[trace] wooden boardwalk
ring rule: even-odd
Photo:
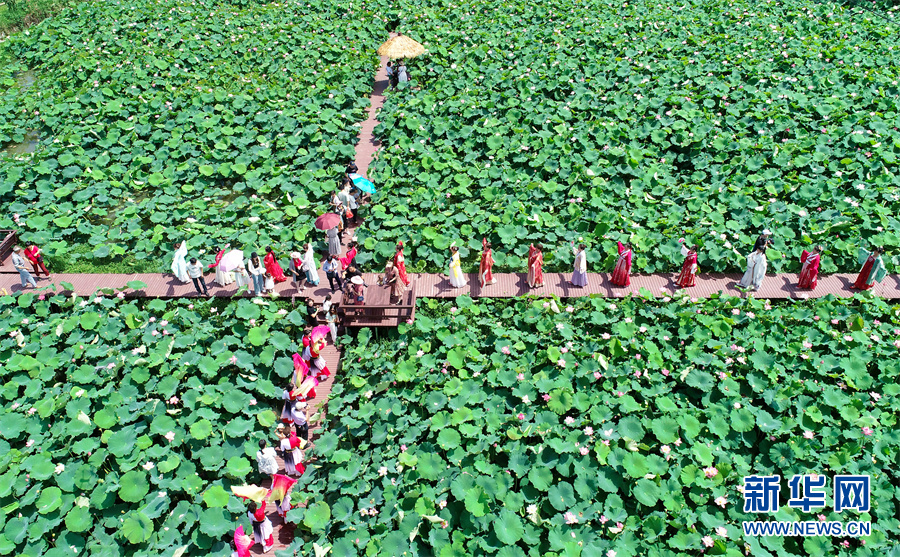
[[[556,296],[563,298],[597,295],[610,298],[621,298],[632,294],[638,295],[643,288],[657,298],[672,296],[681,291],[693,297],[704,298],[719,294],[770,299],[799,299],[821,297],[831,294],[837,297],[851,297],[858,292],[850,288],[856,278],[856,274],[837,274],[819,277],[817,288],[813,291],[797,289],[797,274],[768,275],[758,292],[745,293],[735,287],[741,275],[712,273],[698,275],[696,286],[685,289],[678,288],[674,281],[676,274],[656,274],[631,276],[631,286],[623,288],[613,286],[608,281],[609,273],[588,273],[588,286],[580,289],[568,283],[571,274],[545,273],[545,286],[532,289],[528,287],[524,273],[498,273],[494,275],[497,282],[484,288],[477,284],[477,274],[467,274],[468,285],[457,289],[451,287],[445,274],[410,274],[410,278],[416,282],[416,298],[452,298],[464,294],[476,298],[483,297],[500,298],[532,295],[545,297]],[[158,298],[200,298],[192,283],[182,284],[171,275],[152,274],[57,274],[38,279],[38,291],[43,289],[63,291],[61,284],[65,282],[73,286],[72,292],[80,296],[94,295],[99,289],[121,289],[130,281],[142,281],[148,286],[135,292],[126,288],[122,294],[127,298],[143,297]],[[323,273],[319,272],[322,279],[317,288],[297,289],[290,280],[276,285],[276,292],[279,297],[287,299],[310,297],[320,304],[327,298],[339,303],[340,292],[332,294]],[[900,299],[900,275],[888,275],[882,283],[878,283],[871,291],[876,296],[889,299]],[[210,297],[233,297],[237,290],[236,285],[220,286],[213,283],[211,273],[206,277]],[[17,275],[0,275],[0,288],[12,293],[23,291]],[[368,284],[375,284],[378,274],[365,272],[364,277]],[[26,291],[35,291],[29,286]]]

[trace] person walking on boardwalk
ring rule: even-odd
[[[187,268],[188,273],[199,295],[209,296],[203,275],[203,267],[196,258],[191,258]]]
[[[305,273],[302,269],[303,265],[303,260],[302,255],[298,252],[291,252],[290,256],[288,272],[291,276],[296,289],[305,289],[305,286],[301,286],[306,277]]]
[[[527,282],[530,288],[542,287],[544,285],[542,269],[543,261],[543,255],[542,251],[543,247],[540,243],[529,245]]]
[[[751,290],[759,290],[765,275],[767,267],[766,250],[764,246],[753,251],[747,258],[747,269],[741,280],[737,286]]]
[[[685,257],[681,271],[676,280],[676,284],[682,288],[694,287],[696,283],[696,275],[698,267],[697,263],[698,251],[699,247],[694,244],[691,248],[687,248],[681,239],[681,254]]]
[[[180,245],[176,244],[175,246],[176,250],[173,260],[171,269],[176,278],[183,283],[191,282],[187,270],[186,256],[188,252],[186,240],[184,240]]]
[[[341,234],[337,227],[327,229],[326,233],[329,255],[340,256],[342,250],[341,241]]]
[[[307,248],[303,260],[303,264],[307,279],[307,283],[315,287],[319,285],[320,280],[318,272],[318,266],[313,248],[311,243],[307,243]]]
[[[266,249],[266,255],[263,260],[267,272],[271,274],[275,283],[279,283],[287,281],[287,278],[284,274],[283,270],[278,263],[272,246],[268,246]]]
[[[769,229],[764,229],[759,236],[756,241],[753,250],[754,252],[759,250],[761,248],[766,249],[773,244],[772,233]]]
[[[393,66],[393,61],[388,61],[386,65],[386,72],[388,79],[388,88],[390,89],[396,87],[397,82],[396,79],[396,72]]]
[[[265,512],[266,504],[263,500],[258,508],[256,503],[251,501],[248,505],[248,516],[251,522],[254,536],[255,543],[262,545],[264,552],[269,552],[274,546],[273,527]]]
[[[633,252],[630,244],[617,241],[618,256],[610,282],[615,286],[624,287],[630,286],[630,273],[632,265],[632,258]]]
[[[411,281],[408,277],[405,265],[404,250],[404,245],[402,241],[399,241],[397,245],[397,250],[394,257],[393,262],[400,280],[407,286],[409,286]]]
[[[340,271],[341,271],[340,262],[336,255],[329,255],[325,262],[323,264],[322,268],[325,273],[328,280],[331,291],[333,293],[338,289],[342,289],[343,287]],[[337,288],[335,288],[335,283],[337,283]]]
[[[384,274],[384,284],[390,287],[391,291],[391,299],[397,299],[396,304],[400,305],[407,290],[406,284],[401,280],[392,260],[388,260],[385,267]]]
[[[491,243],[484,237],[482,243],[483,249],[479,269],[479,283],[482,288],[489,284],[493,284],[497,282],[492,275],[492,269],[494,264],[494,260],[492,254]]]
[[[23,251],[25,257],[31,262],[35,276],[40,277],[40,272],[42,272],[49,278],[50,274],[45,265],[42,251],[36,245],[32,244]]]
[[[458,249],[454,242],[449,248],[451,256],[449,266],[449,281],[452,287],[456,288],[460,288],[467,285],[466,279],[461,270],[461,264]]]
[[[822,246],[817,246],[810,252],[803,249],[800,259],[802,266],[799,276],[798,287],[811,290],[816,288],[820,262],[820,256],[823,249]]]
[[[220,265],[220,263],[225,254],[225,247],[220,247],[216,256],[214,263],[209,265],[209,268],[215,268],[215,277],[214,281],[221,286],[225,286],[235,282],[235,274],[232,272],[225,272]]]
[[[254,295],[258,296],[263,294],[264,290],[264,284],[266,269],[262,262],[259,258],[257,252],[252,252],[248,264],[248,269],[252,282],[252,288]]]
[[[243,287],[247,287],[249,291],[252,288],[253,284],[244,262],[242,259],[234,271],[236,289],[239,290]]]
[[[358,252],[358,244],[355,235],[352,240],[348,246],[349,249],[345,255],[339,258],[341,266],[341,270],[347,269],[352,263],[354,259]]]
[[[582,243],[575,247],[574,242],[572,244],[575,257],[573,265],[573,274],[570,283],[574,286],[583,288],[588,285],[588,280],[586,272],[587,268],[586,257],[586,245]]]
[[[38,288],[36,282],[33,276],[30,274],[25,265],[25,260],[21,254],[21,247],[16,246],[13,248],[12,259],[12,264],[19,274],[22,288],[25,288],[28,283],[34,288]]]
[[[884,248],[880,247],[876,247],[870,252],[863,248],[859,248],[858,255],[858,262],[862,268],[855,282],[851,287],[853,289],[866,290],[872,288],[876,282],[882,281],[886,275],[886,269],[883,263],[882,256],[884,252]]]

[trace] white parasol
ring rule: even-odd
[[[244,256],[242,250],[233,250],[223,255],[223,257],[219,264],[223,272],[230,272],[237,268],[242,264]]]

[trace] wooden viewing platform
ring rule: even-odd
[[[412,281],[406,292],[398,302],[391,303],[391,288],[387,286],[371,285],[366,289],[364,305],[354,305],[347,302],[346,297],[339,310],[342,318],[342,324],[346,327],[396,327],[401,321],[414,320],[416,300],[416,282]]]

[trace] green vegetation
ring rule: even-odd
[[[255,463],[256,440],[273,437],[274,407],[292,367],[290,357],[303,326],[303,316],[270,303],[148,302],[126,302],[107,297],[79,299],[29,294],[0,298],[0,356],[5,364],[0,393],[3,402],[0,429],[0,554],[43,556],[169,554],[183,546],[189,555],[228,555],[224,540],[244,513],[245,504],[230,494],[230,486],[258,482]]]
[[[311,491],[330,520],[322,523],[298,509],[288,516],[322,545],[333,542],[335,555],[496,555],[501,557],[622,556],[753,555],[886,555],[898,551],[895,489],[900,439],[896,431],[900,368],[900,307],[875,300],[823,300],[772,305],[762,301],[724,298],[695,302],[685,297],[665,303],[628,299],[580,298],[572,302],[541,300],[479,300],[460,297],[453,302],[422,300],[414,323],[376,341],[366,329],[344,354],[354,371],[332,395],[328,412],[333,424],[316,445],[327,463]],[[810,474],[871,474],[872,512],[835,514],[828,508],[804,513],[787,506],[787,487],[782,487],[781,511],[774,517],[743,513],[742,476]],[[815,520],[820,512],[829,520],[872,520],[872,536],[847,541],[825,537],[753,539],[741,535],[742,520]]]
[[[500,270],[522,270],[529,242],[542,241],[550,270],[568,269],[572,257],[568,240],[586,239],[593,269],[610,269],[614,261],[615,240],[632,238],[637,272],[671,271],[681,264],[678,238],[701,245],[699,267],[711,271],[738,271],[759,230],[770,227],[776,236],[769,258],[771,271],[798,271],[800,250],[820,242],[826,246],[822,272],[855,271],[857,243],[886,245],[897,265],[900,134],[896,126],[900,73],[899,27],[864,12],[813,1],[615,2],[435,2],[390,3],[401,15],[403,32],[424,41],[432,54],[412,63],[413,77],[428,76],[428,86],[391,93],[380,118],[384,149],[371,175],[382,188],[384,203],[375,207],[367,247],[385,257],[399,238],[408,242],[408,262],[418,270],[443,270],[447,245],[456,240],[462,258],[475,268],[482,236],[491,239]]]

